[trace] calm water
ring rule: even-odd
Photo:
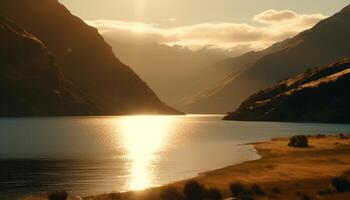
[[[272,137],[299,134],[350,132],[350,125],[323,124],[283,123],[240,122],[221,121],[222,116],[204,115],[191,115],[172,117],[160,116],[114,117],[54,118],[38,118],[0,119],[0,199],[12,199],[29,194],[44,194],[48,191],[64,188],[74,194],[84,196],[93,194],[134,189],[141,189],[195,176],[201,172],[259,158],[253,147],[239,144],[267,140]]]

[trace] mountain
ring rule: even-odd
[[[0,86],[1,90],[0,99],[0,116],[42,116],[53,115],[57,116],[66,115],[90,115],[94,113],[98,113],[98,111],[92,103],[88,101],[84,94],[64,77],[59,67],[55,62],[55,58],[43,44],[43,43],[14,23],[4,18],[0,17]]]
[[[321,66],[330,63],[334,63],[350,54],[350,38],[348,34],[350,30],[350,5],[336,14],[318,23],[312,28],[301,33],[296,36],[281,43],[283,48],[263,56],[246,67],[238,73],[233,73],[220,82],[191,99],[184,104],[185,111],[189,112],[220,113],[224,113],[230,110],[234,110],[241,104],[243,100],[261,89],[268,87],[279,81],[298,74],[313,66]]]
[[[230,120],[265,121],[282,121],[305,122],[323,122],[346,123],[350,123],[350,117],[348,114],[350,111],[350,107],[348,104],[350,101],[350,59],[345,59],[340,62],[332,65],[321,68],[316,68],[307,72],[281,82],[270,88],[265,89],[253,95],[245,101],[242,104],[236,111],[229,114],[225,119]]]
[[[148,83],[153,90],[158,94],[160,98],[171,105],[176,107],[176,103],[181,99],[193,94],[213,84],[221,79],[221,78],[230,74],[227,70],[220,70],[220,68],[213,68],[214,63],[223,59],[230,55],[223,51],[209,49],[191,50],[186,47],[176,45],[172,46],[165,45],[144,37],[138,37],[131,34],[126,36],[117,32],[113,32],[113,34],[104,33],[102,34],[106,41],[112,46],[115,51],[115,55],[122,61],[131,65],[133,70],[144,80]]]
[[[247,68],[252,65],[261,58],[265,56],[276,52],[282,50],[287,46],[291,39],[287,39],[281,42],[278,42],[263,50],[259,51],[252,51],[245,53],[242,55],[237,57],[227,58],[217,63],[214,67],[215,68],[222,68],[226,69],[227,72],[232,72],[230,73],[237,71],[237,69]]]
[[[192,94],[182,99],[177,105],[178,108],[185,111],[189,113],[219,113],[225,111],[217,111],[221,105],[216,104],[215,101],[219,101],[221,100],[215,99],[215,95],[222,90],[228,85],[237,77],[241,74],[246,70],[253,66],[259,59],[267,55],[281,50],[287,46],[290,40],[288,39],[282,42],[278,42],[267,48],[261,51],[254,51],[248,52],[240,56],[236,57],[228,58],[216,63],[208,68],[207,72],[211,70],[208,74],[209,76],[212,74],[217,74],[222,75],[220,80],[215,83],[213,83],[203,90]],[[223,80],[222,77],[227,77]],[[217,80],[220,77],[216,77]]]
[[[104,40],[95,28],[89,26],[80,19],[74,16],[62,5],[56,0],[0,0],[0,14],[14,21],[43,42],[52,52],[55,56],[58,64],[67,78],[80,88],[85,93],[87,98],[105,115],[128,114],[134,114],[138,113],[149,114],[177,114],[178,112],[161,102],[154,92],[129,67],[120,62],[115,56],[111,48]]]

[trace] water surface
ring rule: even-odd
[[[191,115],[187,116],[139,116],[117,117],[77,117],[55,118],[6,118],[0,119],[0,199],[11,199],[30,194],[44,194],[48,191],[63,188],[74,194],[83,196],[95,194],[146,188],[160,185],[195,176],[201,172],[260,158],[252,146],[240,145],[245,143],[268,140],[272,137],[286,136],[301,134],[350,132],[350,125],[328,124],[246,122],[222,121],[220,115]]]

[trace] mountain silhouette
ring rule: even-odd
[[[348,103],[350,102],[350,93],[349,89],[350,83],[350,59],[345,59],[335,64],[320,68],[316,68],[307,72],[281,82],[270,88],[265,89],[253,95],[245,101],[242,104],[236,111],[229,114],[225,119],[232,120],[265,121],[283,121],[306,122],[319,122],[350,123],[350,118],[348,114],[350,110]]]
[[[326,19],[321,21],[312,28],[301,33],[296,36],[281,43],[277,51],[273,51],[255,60],[253,58],[251,63],[246,66],[238,73],[234,73],[227,77],[222,81],[216,84],[199,94],[193,97],[184,103],[185,111],[193,112],[212,113],[224,113],[231,110],[235,110],[242,102],[245,99],[261,89],[271,86],[279,81],[298,74],[313,66],[320,66],[336,62],[350,54],[350,38],[348,34],[350,30],[350,5],[336,14]]]
[[[53,115],[57,116],[66,115],[90,115],[98,112],[94,105],[89,101],[79,89],[72,84],[64,77],[60,68],[55,62],[55,59],[51,52],[45,47],[43,43],[14,23],[4,18],[0,17],[0,65],[1,69],[0,74],[0,86],[1,90],[0,101],[0,116],[49,116]]]
[[[61,68],[66,77],[81,89],[89,100],[105,115],[128,114],[176,114],[178,112],[161,102],[154,92],[129,67],[122,63],[115,56],[111,48],[104,40],[95,28],[89,26],[83,21],[77,17],[73,16],[67,9],[56,0],[0,0],[0,14],[14,21],[43,42],[52,52],[55,55],[57,63]]]

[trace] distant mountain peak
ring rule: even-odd
[[[312,28],[302,32],[288,41],[283,41],[277,50],[261,55],[266,49],[256,54],[256,60],[250,64],[242,71],[238,74],[234,73],[229,77],[230,81],[225,81],[222,87],[223,82],[218,83],[211,88],[220,88],[213,92],[211,91],[195,102],[188,105],[188,107],[198,109],[204,109],[211,106],[210,112],[221,113],[236,109],[247,97],[264,88],[271,86],[277,82],[298,74],[314,66],[321,66],[330,63],[336,62],[345,57],[350,55],[350,39],[349,35],[350,29],[350,4],[339,12],[328,18],[321,21]],[[234,59],[235,61],[242,60],[243,56]],[[245,59],[245,63],[249,63],[249,59]]]

